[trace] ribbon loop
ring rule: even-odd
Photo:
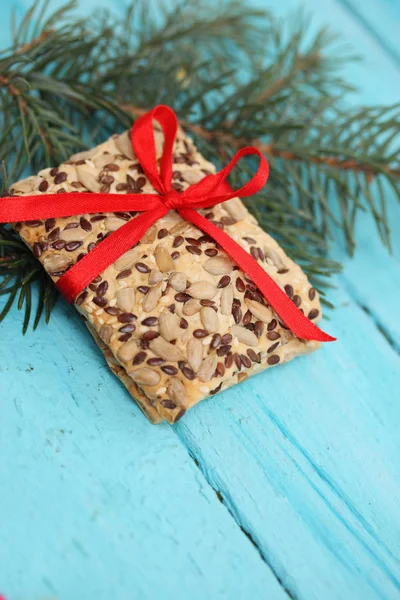
[[[205,177],[182,192],[178,192],[172,188],[172,170],[174,145],[178,128],[178,122],[175,113],[167,106],[160,105],[141,116],[134,124],[131,131],[132,146],[141,166],[156,192],[149,194],[130,194],[87,193],[49,194],[3,198],[0,202],[0,223],[19,222],[91,213],[125,211],[138,211],[143,213],[126,223],[104,239],[60,277],[56,285],[68,302],[72,302],[95,278],[138,242],[155,222],[174,208],[183,217],[212,237],[247,274],[262,293],[272,308],[297,337],[308,340],[331,341],[335,339],[323,332],[302,313],[254,258],[229,236],[195,210],[213,206],[237,196],[250,196],[259,191],[267,181],[269,170],[268,162],[258,148],[246,147],[238,151],[225,168],[219,172]],[[241,159],[246,156],[256,156],[260,161],[255,173],[249,181],[237,190],[232,189],[227,181],[228,176]],[[164,144],[158,169],[153,119],[159,123],[164,136]]]
[[[178,128],[178,122],[175,114],[172,109],[164,105],[159,105],[154,108],[136,120],[132,128],[131,133],[132,145],[140,164],[151,183],[159,194],[165,194],[171,189],[173,149]],[[153,120],[158,121],[161,126],[164,136],[164,142],[162,154],[160,162],[160,172],[158,174],[155,139],[155,135],[153,125]]]
[[[184,194],[190,204],[195,202],[196,206],[204,208],[211,206],[210,199],[216,204],[238,196],[243,197],[254,195],[265,185],[269,175],[269,166],[267,161],[259,149],[252,147],[245,147],[237,152],[225,168],[215,174],[209,175],[197,183],[192,185]],[[256,156],[260,159],[256,173],[248,182],[238,189],[233,190],[227,181],[228,176],[243,157],[252,155]]]

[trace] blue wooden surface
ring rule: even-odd
[[[193,410],[177,426],[150,426],[109,371],[74,311],[60,303],[49,326],[23,338],[20,334],[21,315],[16,311],[1,328],[2,338],[9,340],[10,351],[0,357],[0,589],[10,600],[175,599],[267,599],[330,600],[400,598],[400,400],[399,388],[400,210],[388,192],[395,248],[391,256],[380,246],[368,218],[361,219],[358,233],[359,253],[352,259],[344,257],[345,267],[332,298],[338,304],[328,327],[340,340],[315,354],[256,377]],[[366,104],[395,102],[400,100],[400,72],[397,58],[399,17],[398,3],[388,0],[308,0],[303,3],[313,15],[315,28],[325,23],[343,34],[366,59],[364,67],[347,66],[346,75],[362,89],[357,100]],[[296,0],[283,0],[272,7],[282,15],[298,5]],[[85,2],[85,12],[99,2]],[[6,13],[0,29],[6,27]],[[334,252],[342,257],[340,246]]]

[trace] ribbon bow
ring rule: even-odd
[[[60,277],[56,284],[59,290],[68,302],[72,302],[93,279],[137,243],[155,222],[174,209],[186,220],[192,223],[215,240],[252,280],[284,323],[297,337],[308,340],[331,341],[335,339],[322,331],[303,314],[249,253],[248,253],[228,235],[194,209],[208,208],[237,196],[251,196],[263,187],[268,178],[269,167],[265,158],[257,148],[246,147],[238,151],[226,167],[216,174],[209,175],[182,192],[178,192],[172,188],[172,156],[178,125],[176,115],[169,107],[160,105],[140,117],[134,124],[131,131],[133,149],[144,172],[157,193],[147,194],[132,194],[88,193],[72,192],[65,194],[48,194],[19,197],[18,202],[15,198],[3,198],[0,202],[0,222],[7,223],[102,212],[135,211],[142,213],[115,231],[100,243]],[[226,181],[229,174],[241,158],[247,155],[257,155],[260,161],[257,171],[250,181],[237,190],[233,190]],[[164,144],[158,172],[152,119],[159,121],[164,134]]]

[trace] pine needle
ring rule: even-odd
[[[5,194],[11,182],[68,158],[71,154],[105,140],[110,135],[130,126],[131,120],[159,102],[171,105],[205,157],[219,167],[239,148],[250,143],[259,147],[270,159],[271,173],[266,189],[246,203],[260,223],[305,270],[314,285],[322,291],[329,286],[329,277],[340,269],[340,265],[329,258],[330,242],[339,231],[349,254],[356,250],[355,229],[360,212],[371,213],[382,243],[390,248],[390,236],[384,191],[389,187],[400,201],[399,106],[344,108],[345,95],[354,88],[340,76],[342,64],[356,59],[339,38],[325,27],[311,37],[307,28],[308,16],[298,12],[282,22],[268,11],[253,9],[239,0],[217,3],[206,0],[194,2],[177,0],[157,13],[149,10],[148,0],[136,0],[120,15],[100,10],[90,18],[77,18],[72,1],[51,13],[47,0],[34,3],[21,20],[13,24],[13,46],[0,52],[0,109],[3,117],[0,138],[0,193]],[[32,319],[35,330],[43,316],[47,322],[58,296],[54,285],[32,254],[9,227],[0,225],[0,296],[6,299],[0,317],[4,319],[17,297],[19,309],[24,310],[23,329],[24,333]],[[241,187],[255,168],[251,161],[233,174],[232,183]]]

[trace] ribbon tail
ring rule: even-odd
[[[335,341],[335,338],[325,333],[313,323],[300,311],[279,286],[257,262],[257,261],[229,236],[215,225],[191,208],[180,208],[178,211],[183,218],[191,222],[209,235],[220,244],[228,254],[251,279],[265,297],[271,306],[285,324],[298,338],[323,342]]]
[[[74,192],[63,194],[50,194],[15,196],[0,198],[0,223],[12,223],[46,219],[54,217],[62,217],[106,212],[127,211],[146,211],[154,209],[160,204],[159,197],[155,194],[121,194]]]
[[[156,209],[144,213],[136,217],[115,231],[98,245],[65,273],[56,283],[57,287],[66,300],[70,303],[101,273],[137,243],[151,226],[156,221],[167,213],[168,209],[161,204]]]

